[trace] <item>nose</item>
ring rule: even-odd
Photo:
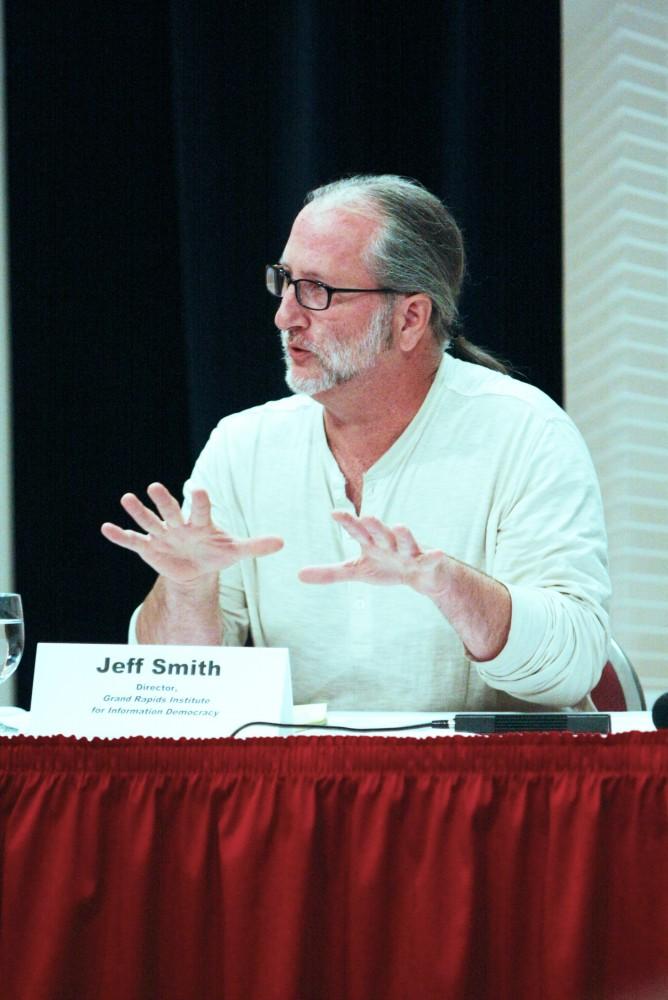
[[[279,330],[285,330],[305,327],[308,322],[307,311],[297,302],[294,285],[290,284],[282,297],[274,319],[275,324]]]

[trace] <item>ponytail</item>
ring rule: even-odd
[[[457,333],[450,337],[449,351],[457,359],[475,364],[508,375],[511,371],[510,366],[486,351],[471,342],[461,334]]]

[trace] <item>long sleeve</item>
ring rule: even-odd
[[[508,642],[498,658],[478,665],[479,674],[489,685],[519,698],[550,705],[575,705],[596,685],[607,655],[609,586],[603,513],[598,484],[586,447],[575,427],[560,415],[560,419],[550,420],[525,453],[522,466],[515,467],[514,480],[506,506],[498,520],[496,547],[491,573],[508,586],[512,601],[512,619]]]

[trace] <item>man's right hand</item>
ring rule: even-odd
[[[154,483],[146,490],[158,513],[146,507],[132,492],[121,497],[121,505],[145,534],[132,530],[127,530],[108,522],[102,525],[101,532],[110,542],[135,552],[161,576],[178,584],[189,584],[200,578],[220,571],[245,558],[252,558],[271,554],[283,548],[283,539],[269,536],[249,539],[236,539],[217,528],[212,521],[210,500],[205,490],[193,489],[191,499],[191,510],[189,520],[184,519],[179,503],[161,483]]]

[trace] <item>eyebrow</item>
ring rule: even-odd
[[[319,281],[324,284],[328,284],[324,280],[317,272],[312,272],[308,271],[303,274],[304,278],[311,280]],[[286,262],[279,260],[276,265],[281,267],[292,275],[292,269]]]

